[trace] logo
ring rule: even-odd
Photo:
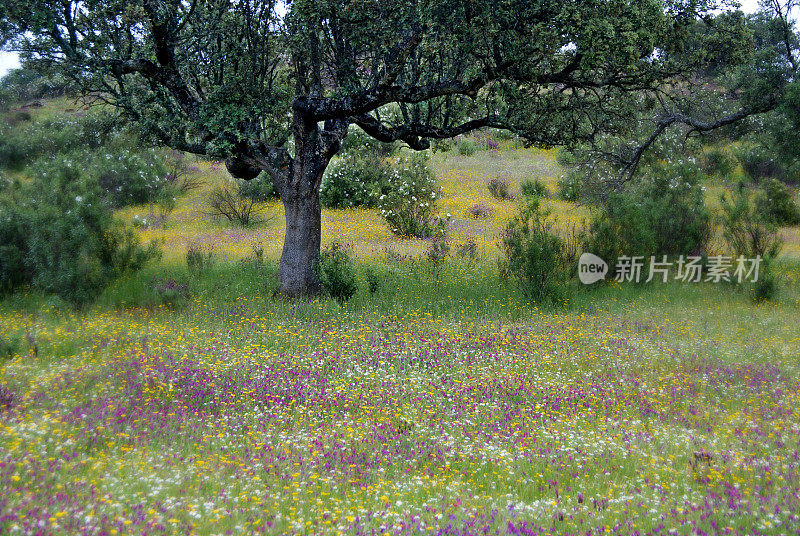
[[[584,284],[588,285],[604,279],[608,271],[608,265],[602,258],[590,253],[583,253],[579,259],[578,274],[580,281]]]

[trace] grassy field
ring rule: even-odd
[[[438,270],[422,258],[428,243],[394,238],[374,210],[324,211],[323,240],[352,244],[363,288],[345,305],[323,300],[289,302],[274,300],[275,262],[282,246],[282,209],[277,202],[264,208],[269,221],[260,227],[240,229],[212,221],[205,213],[204,191],[228,179],[223,165],[197,162],[205,187],[183,197],[163,228],[141,232],[144,237],[164,240],[165,259],[137,275],[115,283],[90,310],[73,311],[55,298],[21,294],[0,302],[0,333],[9,357],[0,363],[0,382],[14,394],[13,408],[0,416],[0,534],[286,534],[800,534],[800,273],[798,228],[782,230],[789,243],[778,267],[783,279],[777,301],[753,306],[747,294],[731,286],[706,284],[609,285],[592,291],[578,289],[568,304],[532,305],[497,275],[498,233],[517,208],[514,202],[491,199],[484,185],[491,177],[506,176],[516,194],[521,179],[539,177],[554,191],[560,171],[553,152],[507,147],[466,157],[450,151],[433,157],[445,194],[440,207],[454,216],[450,234],[454,247],[472,238],[478,245],[478,259],[453,257]],[[179,307],[159,305],[151,290],[159,279],[187,284],[189,299]],[[215,263],[199,273],[187,270],[184,253],[192,243],[212,250]],[[564,227],[585,218],[587,209],[549,200]],[[486,221],[468,218],[466,209],[480,203],[495,209]],[[363,282],[368,265],[380,275],[381,287],[370,295]],[[147,215],[149,206],[120,211],[122,220]],[[254,243],[263,247],[265,263],[251,257]]]

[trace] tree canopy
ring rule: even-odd
[[[671,112],[658,117],[653,135],[678,122],[703,131],[776,105],[774,76],[789,81],[785,70],[797,70],[797,64],[777,65],[773,56],[755,64],[763,85],[742,87],[741,106],[714,119],[698,118],[683,98],[700,70],[732,72],[728,67],[753,58],[754,41],[782,36],[789,58],[795,58],[796,36],[777,23],[767,38],[753,34],[736,14],[713,18],[713,0],[500,0],[492,3],[463,0],[52,0],[40,1],[6,0],[0,10],[0,37],[7,46],[21,51],[28,62],[56,65],[80,84],[83,90],[118,107],[162,143],[177,149],[224,159],[231,174],[249,180],[264,170],[271,178],[286,207],[287,229],[280,273],[282,290],[292,296],[316,291],[318,287],[312,268],[320,250],[319,184],[323,172],[353,123],[381,142],[401,141],[417,151],[429,147],[431,140],[452,137],[484,127],[508,129],[529,142],[547,146],[595,141],[600,135],[629,135],[632,110],[640,110],[645,96]],[[636,167],[637,151],[628,155],[627,167]]]

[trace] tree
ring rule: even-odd
[[[292,297],[319,291],[319,283],[313,268],[320,252],[320,179],[352,123],[381,142],[401,141],[415,150],[427,149],[431,140],[453,137],[483,127],[508,129],[532,143],[548,146],[593,140],[600,133],[621,133],[640,95],[666,86],[685,69],[675,54],[690,25],[714,7],[711,0],[500,0],[491,3],[464,0],[221,0],[5,0],[0,10],[0,42],[21,52],[27,63],[57,64],[86,91],[116,106],[163,143],[176,149],[225,159],[228,170],[238,178],[253,179],[263,170],[271,177],[285,207],[286,233],[279,271],[281,290]]]

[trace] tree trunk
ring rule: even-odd
[[[286,229],[284,245],[280,262],[279,277],[281,293],[288,297],[295,297],[318,294],[321,288],[314,268],[319,256],[321,241],[321,208],[318,189],[299,195],[282,196],[285,212]]]

